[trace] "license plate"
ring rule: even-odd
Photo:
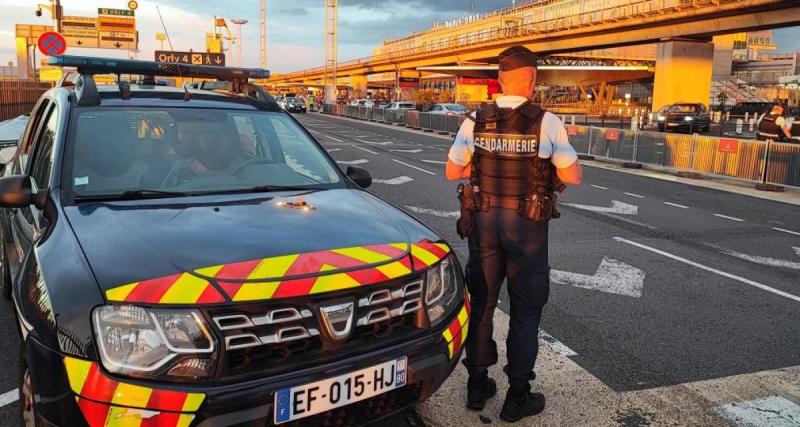
[[[274,423],[279,424],[311,416],[367,399],[406,385],[407,357],[401,358],[332,378],[294,387],[282,389],[275,393],[274,402]]]

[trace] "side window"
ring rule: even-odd
[[[40,131],[34,146],[31,161],[30,175],[37,190],[47,188],[52,168],[53,158],[53,153],[58,117],[58,110],[54,105],[49,111]]]
[[[42,98],[40,102],[31,113],[23,138],[20,152],[24,154],[29,154],[38,128],[46,111],[50,104],[50,100],[46,98]]]
[[[260,139],[251,118],[247,116],[232,116],[233,122],[237,133],[238,141],[241,145],[242,152],[263,159],[271,161],[273,160],[272,152],[262,146]]]

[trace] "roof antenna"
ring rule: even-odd
[[[170,49],[170,51],[174,52],[174,48],[172,44],[171,40],[158,4],[156,4],[157,13],[158,13],[163,30],[168,42]],[[189,101],[191,98],[190,93],[187,86],[185,82],[183,82],[184,96],[184,101]],[[178,66],[177,69],[180,78],[183,80],[182,74],[180,70],[180,66]]]

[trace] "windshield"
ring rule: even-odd
[[[693,104],[686,104],[682,105],[673,105],[673,106],[669,108],[669,112],[672,113],[693,113],[697,111],[697,105]]]
[[[206,193],[244,191],[258,187],[276,187],[331,188],[342,180],[340,176],[315,143],[286,114],[250,111],[184,108],[112,108],[94,108],[79,111],[72,143],[72,156],[67,161],[67,188],[71,186],[76,196],[111,196],[144,190],[183,193]]]

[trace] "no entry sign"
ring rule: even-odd
[[[56,32],[49,31],[44,33],[39,37],[37,45],[40,52],[47,56],[61,55],[66,51],[67,45],[66,41],[62,35]]]

